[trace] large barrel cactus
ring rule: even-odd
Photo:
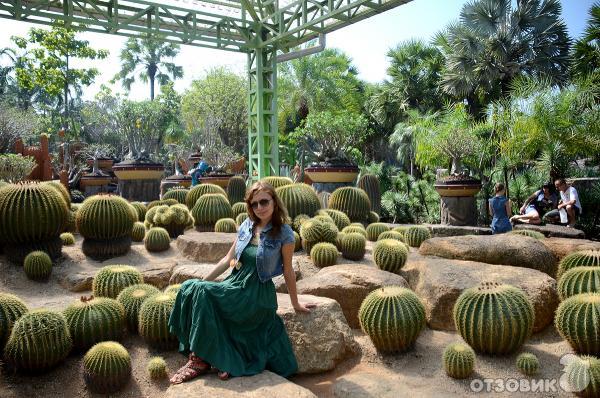
[[[340,231],[344,228],[350,225],[351,222],[348,216],[344,213],[338,210],[330,209],[323,209],[318,212],[318,214],[326,214],[332,218],[337,227]]]
[[[568,270],[559,278],[557,289],[560,299],[564,300],[569,297],[582,293],[600,293],[600,266],[593,267],[583,266],[581,267],[576,267]]]
[[[202,196],[206,194],[222,194],[227,199],[227,194],[225,190],[219,186],[214,184],[200,184],[195,186],[190,190],[186,196],[186,204],[189,209],[193,209],[195,206],[198,199]]]
[[[71,206],[71,197],[69,192],[65,186],[59,181],[61,180],[50,180],[42,183],[45,184],[53,188],[59,192],[61,196],[67,205],[68,208],[72,207]]]
[[[154,207],[148,210],[144,224],[146,228],[161,227],[167,230],[170,237],[174,239],[184,233],[185,229],[193,227],[194,221],[187,207],[182,204],[175,204],[177,205],[167,206],[163,205]]]
[[[131,376],[131,359],[127,350],[119,343],[112,341],[106,341],[94,345],[85,355],[83,360],[84,380],[91,390],[98,393],[107,394],[116,392],[123,388],[128,382]]]
[[[566,376],[567,388],[568,391],[573,391],[577,396],[587,398],[598,398],[600,395],[600,361],[597,357],[584,355],[569,362],[566,367],[564,372]]]
[[[237,202],[232,205],[233,218],[235,219],[239,214],[246,213],[247,211],[246,203],[244,202]]]
[[[275,176],[270,176],[268,177],[264,177],[261,181],[268,183],[276,189],[283,186],[291,185],[294,183],[293,180],[287,177]]]
[[[381,212],[381,193],[380,189],[379,180],[377,176],[370,174],[365,174],[358,180],[357,187],[365,191],[369,198],[371,205],[371,210],[378,214],[382,213]]]
[[[29,311],[25,303],[17,296],[7,293],[0,292],[0,352],[2,351],[7,340],[12,330],[14,323],[23,315]]]
[[[4,349],[4,359],[8,364],[17,369],[27,371],[44,371],[52,368],[64,360],[72,349],[72,341],[65,318],[61,313],[47,310],[36,310],[23,314],[15,323],[13,329]]]
[[[421,243],[432,237],[428,228],[424,226],[416,225],[418,226],[411,226],[406,230],[405,235],[405,240],[408,245],[412,247],[420,247]]]
[[[139,310],[144,301],[149,297],[160,292],[156,287],[148,284],[137,284],[128,287],[122,290],[117,297],[117,301],[123,305],[125,313],[125,317],[127,325],[129,331],[138,333],[138,320]]]
[[[145,215],[147,211],[147,208],[143,203],[139,202],[130,202],[131,206],[133,206],[136,211],[137,215],[137,220],[135,221],[144,222],[145,218]]]
[[[141,337],[149,344],[154,347],[161,349],[167,349],[176,347],[178,341],[176,336],[170,333],[168,323],[169,317],[175,303],[175,295],[164,293],[160,293],[151,296],[144,301],[139,311],[138,324],[138,330]]]
[[[350,234],[351,233],[358,233],[364,236],[366,240],[367,236],[367,233],[364,227],[360,227],[349,225],[351,226],[344,227],[341,232],[344,233]]]
[[[215,224],[219,219],[226,218],[233,218],[233,212],[231,206],[224,195],[218,194],[205,194],[198,199],[191,212],[195,222],[196,229],[201,232],[213,232]]]
[[[408,251],[405,244],[395,239],[382,239],[384,240],[377,241],[373,249],[373,255],[376,265],[382,270],[395,273],[399,273],[400,269],[404,266],[408,257]]]
[[[321,207],[316,193],[312,187],[305,184],[300,183],[296,184],[286,185],[276,189],[277,194],[281,199],[288,211],[289,217],[293,219],[300,214],[304,214],[310,217],[314,216]]]
[[[28,278],[34,280],[38,281],[42,281],[46,280],[50,277],[52,270],[52,261],[49,256],[45,252],[41,251],[35,251],[30,253],[25,257],[24,264],[24,271]]]
[[[573,348],[578,353],[594,355],[600,355],[600,293],[583,293],[571,297],[561,302],[556,311],[555,316],[555,326],[560,334]]]
[[[109,195],[96,195],[86,199],[77,213],[77,226],[79,233],[85,238],[81,249],[87,256],[97,260],[103,260],[122,255],[128,252],[130,248],[132,231],[135,220],[128,202],[119,196]]]
[[[78,350],[84,350],[101,341],[114,340],[119,340],[122,336],[125,323],[125,311],[123,305],[113,299],[102,297],[89,299],[82,297],[80,300],[72,304],[63,311],[73,342],[74,348]]]
[[[310,255],[312,247],[316,244],[322,242],[326,242],[334,244],[336,243],[338,231],[336,226],[332,223],[314,218],[303,223],[301,227],[300,234],[304,250]]]
[[[47,184],[33,183],[24,183],[20,184],[11,184],[4,187],[0,191],[0,246],[4,246],[4,251],[10,261],[21,264],[28,253],[35,250],[42,250],[47,252],[51,258],[55,259],[61,256],[62,241],[59,236],[65,230],[70,210],[65,201],[57,189]]]
[[[560,261],[557,272],[557,280],[567,271],[572,268],[586,266],[600,266],[600,250],[585,250],[573,252],[567,255]]]
[[[325,242],[321,242],[314,245],[310,252],[310,256],[313,262],[317,267],[321,268],[330,266],[334,265],[337,261],[338,253],[336,246],[330,243]]]
[[[144,239],[144,244],[147,251],[152,252],[160,252],[168,250],[170,247],[170,242],[171,240],[169,234],[166,229],[159,227],[156,227],[149,229]]]
[[[452,343],[446,347],[443,353],[444,368],[448,376],[457,379],[463,379],[469,377],[472,373],[474,369],[475,359],[475,354],[472,348],[465,344],[461,343]]]
[[[185,205],[186,203],[186,197],[189,191],[188,189],[183,189],[179,188],[177,189],[172,189],[166,192],[162,197],[163,200],[172,199],[176,200],[179,204],[181,204]]]
[[[476,287],[467,289],[460,295],[455,304],[453,314],[456,328],[465,341],[477,352],[488,354],[509,354],[519,349],[526,340],[531,336],[534,322],[534,310],[530,301],[520,288],[491,282],[486,282]]]
[[[374,222],[376,223],[369,224],[366,229],[367,234],[367,238],[371,241],[377,241],[379,237],[380,234],[387,231],[391,231],[388,225],[384,223]]]
[[[404,352],[412,346],[425,325],[425,309],[416,294],[409,289],[397,286],[388,286],[373,291],[365,298],[360,307],[358,316],[361,328],[370,338],[377,349],[382,352]]]
[[[135,268],[128,265],[110,265],[100,269],[95,276],[92,283],[92,288],[94,296],[99,297],[103,297],[116,298],[121,291],[127,287],[133,285],[143,283],[143,275]]]
[[[335,190],[332,194],[329,201],[329,208],[332,209],[344,212],[349,217],[352,222],[363,222],[367,221],[371,210],[371,206],[369,198],[365,191],[359,188],[349,187],[343,187]]]
[[[227,195],[229,202],[233,204],[239,202],[243,202],[245,197],[246,191],[246,182],[244,178],[240,176],[233,176],[229,181],[227,187]]]
[[[362,234],[358,233],[342,233],[340,239],[340,250],[343,257],[350,260],[357,261],[363,259],[366,251],[366,238]]]

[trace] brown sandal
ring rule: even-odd
[[[220,380],[225,381],[229,379],[231,375],[228,372],[224,371],[218,371],[217,375]]]
[[[200,375],[206,374],[210,370],[211,366],[206,362],[199,357],[192,354],[190,354],[188,362],[176,372],[170,380],[170,384],[179,384],[190,380]]]

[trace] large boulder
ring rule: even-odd
[[[568,254],[575,251],[588,250],[600,250],[600,242],[582,239],[554,238],[548,238],[540,241],[545,244],[549,250],[551,250],[555,256],[559,261]]]
[[[576,239],[581,239],[585,238],[585,233],[581,230],[573,228],[569,228],[565,226],[548,224],[543,225],[519,224],[514,227],[515,230],[530,230],[539,232],[543,234],[547,237],[554,237]]]
[[[190,279],[198,279],[203,280],[215,268],[215,264],[211,264],[201,263],[202,264],[187,262],[189,263],[180,263],[173,268],[169,282],[169,285],[182,283]],[[231,274],[231,268],[228,268],[225,272],[216,278],[215,281],[221,281]]]
[[[358,354],[359,346],[354,340],[352,332],[344,316],[340,306],[335,300],[327,298],[308,295],[299,295],[299,302],[304,303],[314,303],[318,305],[308,313],[298,313],[293,309],[289,295],[277,293],[278,308],[277,313],[283,320],[292,344],[299,368],[297,373],[301,374],[326,372],[333,369],[346,358]]]
[[[453,236],[476,235],[491,235],[492,233],[491,228],[487,227],[464,226],[460,226],[441,224],[421,224],[427,227],[430,231],[432,237],[446,237]],[[389,223],[390,228],[394,228],[399,226],[403,226],[408,227],[415,224],[397,224]]]
[[[470,235],[457,237],[435,238],[428,239],[421,244],[419,251],[422,255],[432,255],[452,259],[467,260],[491,264],[499,264],[534,269],[554,277],[557,269],[557,260],[551,251],[540,240],[515,234],[501,234],[490,236],[476,236]]]
[[[487,281],[508,284],[521,288],[533,304],[535,315],[534,332],[541,331],[553,321],[554,313],[559,302],[556,287],[556,281],[545,273],[531,269],[488,264],[470,261],[453,260],[436,257],[422,256],[415,253],[402,270],[402,274],[406,277],[411,287],[422,300],[425,306],[428,325],[433,329],[444,330],[456,330],[453,319],[453,307],[459,295],[466,289]]]
[[[238,377],[232,378],[226,382],[221,381],[214,375],[200,377],[188,382],[176,385],[172,385],[166,390],[165,398],[236,398],[240,397],[247,398],[277,398],[282,397],[305,398],[317,398],[312,392],[305,388],[295,384],[280,376],[268,371],[264,371],[260,374],[248,377]]]
[[[188,259],[200,263],[215,263],[222,259],[228,252],[235,241],[237,235],[232,233],[199,232],[194,230],[189,230],[177,238],[176,243],[177,248],[181,254]]]
[[[313,276],[299,281],[297,285],[299,294],[309,294],[334,299],[339,303],[346,319],[351,328],[360,328],[358,317],[358,311],[363,300],[370,292],[381,287],[393,285],[408,287],[408,283],[402,276],[379,269],[371,265],[353,264],[342,264],[324,268]]]

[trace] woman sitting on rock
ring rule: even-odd
[[[283,274],[294,310],[307,313],[315,304],[299,304],[296,289],[296,280],[292,265],[292,257],[294,250],[294,234],[287,222],[287,211],[271,185],[258,181],[247,192],[245,201],[249,217],[240,225],[236,240],[225,257],[221,259],[214,269],[203,281],[196,279],[185,281],[179,291],[169,321],[170,330],[179,338],[181,353],[189,353],[189,361],[169,380],[174,384],[182,383],[210,370],[211,366],[218,369],[218,378],[225,380],[232,376],[247,376],[257,374],[267,369],[285,377],[297,372],[297,362],[282,319],[276,314],[277,300],[273,277]],[[212,281],[229,267],[233,267],[231,274],[220,283]]]

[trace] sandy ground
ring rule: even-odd
[[[514,365],[517,354],[505,357],[494,357],[478,355],[475,374],[469,379],[461,381],[449,378],[444,374],[441,356],[446,345],[461,338],[455,333],[424,329],[414,348],[403,354],[387,355],[378,354],[367,336],[358,330],[354,331],[355,337],[361,348],[361,354],[342,363],[334,370],[323,374],[294,376],[290,380],[311,390],[319,397],[333,397],[333,384],[341,378],[356,375],[367,375],[370,383],[377,379],[380,387],[391,386],[392,390],[398,387],[398,397],[409,391],[411,396],[450,396],[481,395],[471,391],[470,384],[473,378],[507,379],[511,378],[529,379],[519,374]],[[60,281],[66,273],[92,271],[108,264],[128,264],[135,265],[142,269],[163,264],[168,267],[181,260],[173,244],[170,250],[157,256],[148,254],[140,243],[135,244],[127,256],[106,261],[102,263],[88,260],[80,251],[81,238],[76,246],[63,248],[64,259],[56,266],[52,276],[47,283],[29,281],[20,267],[8,263],[4,256],[0,256],[0,291],[15,294],[22,298],[31,309],[41,307],[58,310],[63,309],[81,296],[91,292],[73,293],[60,286]],[[96,396],[87,390],[82,375],[82,353],[70,355],[65,362],[47,373],[35,376],[5,373],[0,378],[0,397],[85,397]],[[158,351],[151,349],[137,335],[128,335],[121,341],[131,354],[133,369],[133,375],[127,387],[113,397],[161,397],[169,386],[166,380],[158,382],[150,380],[145,369],[150,357],[157,355],[164,356],[171,373],[185,363],[185,358],[175,351]],[[546,330],[533,336],[522,350],[536,353],[541,363],[541,371],[534,379],[552,379],[558,389],[558,380],[562,374],[561,356],[572,351],[551,326]],[[494,396],[571,396],[559,390],[540,393],[495,393]],[[377,391],[367,390],[359,382],[353,389],[356,397],[374,396],[378,396]]]

